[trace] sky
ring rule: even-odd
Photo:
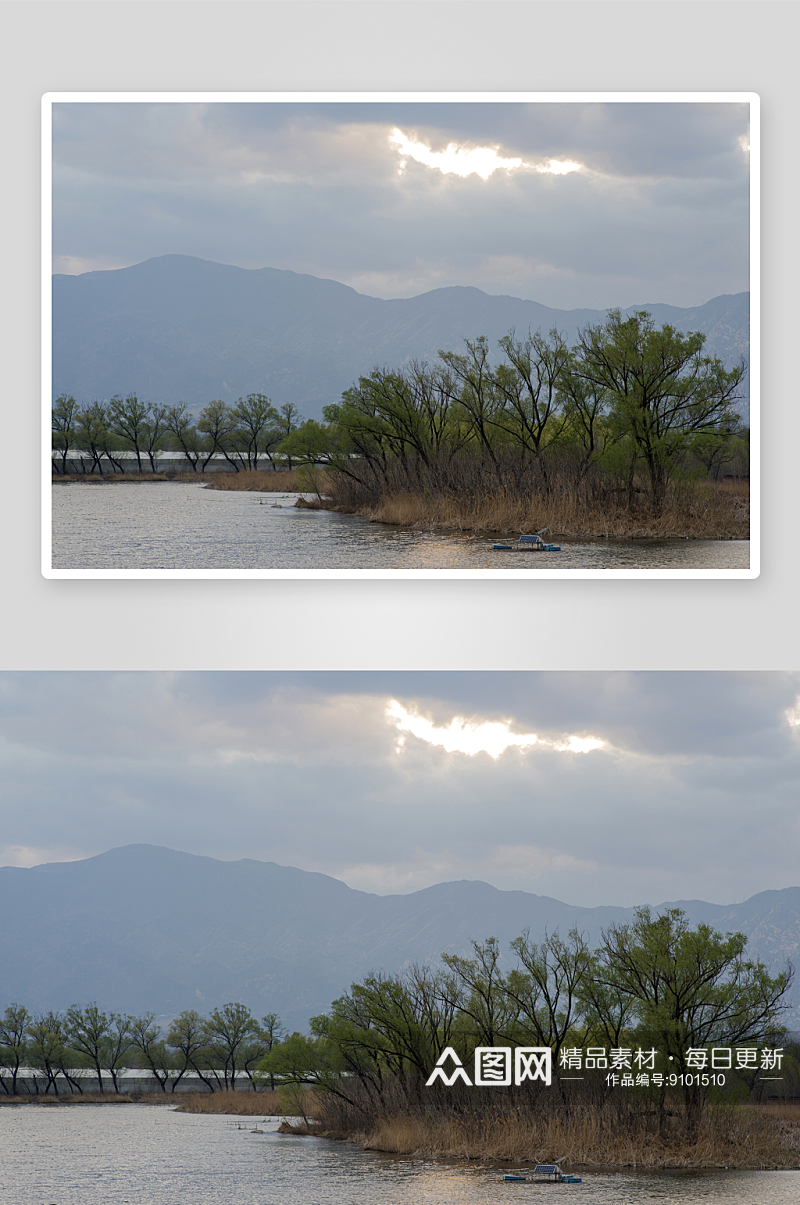
[[[374,297],[409,297],[440,287],[463,284],[564,309],[623,307],[660,302],[686,307],[749,289],[749,106],[741,103],[436,102],[277,103],[56,103],[53,108],[53,271],[70,274],[124,267],[155,256],[179,253],[248,268],[269,266],[336,280]]]
[[[584,906],[640,904],[692,899],[733,904],[764,890],[800,885],[800,674],[681,672],[197,672],[0,673],[0,776],[2,783],[0,864],[24,866],[79,859],[132,843],[147,843],[230,861],[246,857],[326,873],[360,889],[381,894],[411,892],[439,882],[471,878]]]

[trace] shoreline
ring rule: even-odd
[[[251,492],[298,492],[295,470],[256,471],[242,469],[239,473],[216,470],[208,473],[184,471],[177,472],[167,471],[152,472],[148,470],[141,473],[77,474],[53,474],[51,480],[54,485],[89,484],[93,485],[177,483],[199,484],[204,488],[223,490],[237,490]],[[231,483],[223,483],[215,479],[232,477]],[[255,476],[260,480],[254,484],[248,480]]]
[[[474,495],[455,498],[405,492],[388,494],[368,501],[338,495],[337,482],[321,472],[312,483],[305,479],[296,483],[299,492],[316,495],[299,503],[303,508],[355,515],[369,521],[414,530],[449,532],[505,537],[545,530],[550,540],[654,540],[677,539],[734,541],[750,539],[749,480],[691,483],[672,493],[659,516],[595,504],[588,505],[569,495],[545,498],[526,495],[501,497]],[[233,474],[217,474],[213,488],[262,490],[271,473],[252,472]]]
[[[756,1116],[757,1105],[751,1113],[764,1138],[771,1139],[770,1149],[753,1149],[743,1158],[737,1153],[742,1149],[732,1136],[729,1148],[709,1151],[707,1138],[701,1138],[693,1147],[676,1140],[621,1137],[627,1148],[628,1158],[587,1158],[585,1152],[563,1159],[563,1170],[688,1172],[699,1171],[748,1171],[769,1170],[800,1171],[800,1109],[792,1120]],[[301,1137],[316,1137],[353,1144],[361,1149],[403,1157],[433,1159],[445,1162],[489,1162],[504,1170],[549,1160],[549,1156],[529,1152],[555,1149],[553,1140],[531,1143],[526,1150],[515,1150],[503,1156],[489,1146],[484,1132],[474,1144],[465,1136],[451,1145],[454,1135],[445,1133],[451,1126],[419,1126],[413,1128],[407,1124],[411,1119],[399,1119],[380,1125],[373,1132],[342,1134],[300,1121],[296,1124],[287,1120],[280,1125],[279,1133]],[[451,1129],[459,1130],[458,1122]]]
[[[288,1136],[313,1137],[352,1145],[360,1149],[407,1158],[425,1158],[447,1163],[488,1163],[505,1172],[550,1159],[545,1153],[560,1143],[578,1148],[574,1158],[563,1159],[563,1170],[604,1172],[625,1171],[684,1173],[700,1171],[800,1171],[800,1108],[797,1104],[776,1110],[770,1105],[743,1105],[727,1118],[731,1128],[740,1123],[744,1128],[741,1134],[729,1133],[723,1145],[715,1144],[713,1135],[705,1134],[692,1147],[676,1139],[659,1139],[654,1135],[613,1135],[608,1158],[590,1157],[590,1150],[581,1150],[582,1136],[535,1134],[532,1119],[527,1132],[508,1135],[509,1153],[498,1152],[498,1130],[481,1128],[474,1134],[457,1121],[431,1125],[417,1118],[398,1118],[378,1123],[366,1132],[341,1133],[282,1110],[277,1091],[167,1094],[159,1093],[106,1094],[100,1097],[76,1094],[0,1097],[0,1106],[19,1107],[158,1105],[180,1113],[248,1117],[283,1117],[277,1132]],[[590,1137],[594,1142],[609,1143],[609,1137],[597,1132]],[[620,1159],[619,1141],[624,1143],[626,1158]],[[743,1156],[745,1135],[751,1149]],[[532,1176],[531,1165],[524,1174]]]
[[[524,532],[546,531],[548,541],[584,542],[707,541],[729,542],[750,540],[749,483],[718,483],[697,493],[688,512],[685,500],[679,500],[659,516],[603,511],[597,507],[577,507],[568,499],[495,499],[479,498],[451,499],[399,494],[368,503],[349,505],[331,496],[329,482],[320,481],[316,490],[299,480],[296,470],[241,470],[237,472],[215,471],[209,474],[185,472],[100,475],[53,475],[52,482],[59,485],[82,484],[101,485],[180,482],[199,485],[205,489],[254,493],[300,493],[295,505],[303,509],[353,515],[385,526],[409,530],[475,535],[514,541]]]

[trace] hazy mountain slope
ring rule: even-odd
[[[584,309],[563,311],[511,297],[489,295],[476,288],[453,287],[434,290],[413,298],[386,300],[365,296],[337,282],[270,268],[248,270],[181,255],[167,255],[123,269],[53,277],[53,394],[70,393],[83,402],[133,392],[146,400],[172,404],[182,401],[195,411],[216,397],[231,403],[250,392],[266,392],[276,405],[294,401],[305,417],[320,417],[323,404],[336,401],[358,376],[377,366],[395,367],[415,358],[433,360],[440,348],[460,349],[464,339],[486,334],[492,345],[513,327],[521,335],[529,330],[558,328],[573,342],[579,327],[604,320],[604,311]],[[658,304],[630,307],[651,309],[659,323],[669,321],[683,330],[703,330],[708,347],[730,365],[749,353],[749,293],[715,298],[699,308],[685,309]]]
[[[204,1010],[238,999],[257,1012],[277,1011],[291,1027],[304,1027],[308,1017],[324,1009],[356,979],[374,970],[394,971],[411,962],[435,961],[443,950],[469,954],[471,940],[497,936],[505,946],[527,926],[535,936],[576,926],[595,942],[603,925],[630,917],[633,910],[614,907],[584,909],[521,891],[501,891],[482,882],[443,883],[408,895],[378,896],[354,890],[328,876],[251,860],[225,862],[146,845],[132,845],[78,862],[48,864],[30,869],[0,868],[0,966],[0,1009],[17,1000],[34,1011],[96,1000],[103,1008],[170,1015],[190,1006]],[[739,905],[725,906],[693,901],[680,903],[695,924],[703,920],[726,931],[741,930],[750,935],[752,950],[776,967],[796,955],[800,939],[800,888],[762,893]]]

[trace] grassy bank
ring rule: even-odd
[[[43,1104],[52,1105],[88,1105],[129,1104],[134,1103],[169,1106],[177,1112],[253,1116],[279,1115],[292,1112],[290,1099],[285,1098],[277,1091],[238,1091],[224,1090],[211,1093],[206,1091],[173,1093],[153,1092],[112,1093],[63,1093],[57,1096],[28,1094],[0,1098],[0,1104],[11,1105]]]
[[[378,493],[357,488],[342,475],[289,471],[242,470],[238,472],[155,474],[78,475],[56,476],[52,480],[59,485],[77,482],[93,484],[142,483],[172,480],[196,483],[213,490],[267,493],[304,491],[317,496],[301,503],[309,509],[327,509],[358,515],[370,521],[412,529],[486,533],[512,539],[523,533],[547,529],[550,538],[637,539],[662,538],[717,539],[749,539],[750,529],[749,481],[743,480],[715,482],[680,482],[671,486],[661,513],[653,515],[646,506],[631,509],[608,496],[598,501],[568,487],[552,493],[471,490],[465,493],[410,492],[405,487]]]
[[[463,498],[400,492],[352,505],[332,491],[331,504],[335,509],[359,514],[373,521],[426,530],[470,531],[512,535],[547,529],[551,537],[634,539],[643,538],[749,539],[749,482],[688,483],[671,490],[660,515],[589,501],[569,491],[554,496],[472,495]]]
[[[186,480],[197,479],[197,475],[189,473],[170,473],[145,471],[141,473],[116,473],[106,472],[101,475],[97,473],[91,474],[74,473],[70,474],[53,474],[52,479],[53,484],[64,485],[79,483],[86,484],[142,484],[172,480]]]
[[[280,1127],[285,1133],[310,1134],[351,1141],[367,1149],[422,1158],[470,1159],[533,1165],[566,1155],[564,1166],[663,1168],[800,1169],[800,1104],[776,1106],[726,1102],[708,1110],[695,1142],[687,1143],[676,1130],[659,1136],[652,1123],[652,1114],[626,1112],[605,1108],[562,1116],[524,1110],[509,1110],[501,1117],[427,1114],[388,1116],[342,1127],[340,1109],[322,1096],[311,1110],[316,1121],[286,1122]]]

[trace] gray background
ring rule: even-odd
[[[5,552],[3,668],[319,667],[780,668],[798,664],[795,450],[799,433],[794,365],[797,163],[793,38],[794,4],[418,3],[32,3],[4,3],[0,15],[8,56],[2,84],[6,115],[3,207],[6,267],[2,305],[7,460],[2,480]],[[763,486],[762,576],[756,581],[476,581],[107,581],[44,581],[39,573],[39,100],[45,91],[104,90],[619,90],[748,90],[762,96]],[[500,629],[503,640],[484,638]],[[528,638],[533,628],[547,640]]]

